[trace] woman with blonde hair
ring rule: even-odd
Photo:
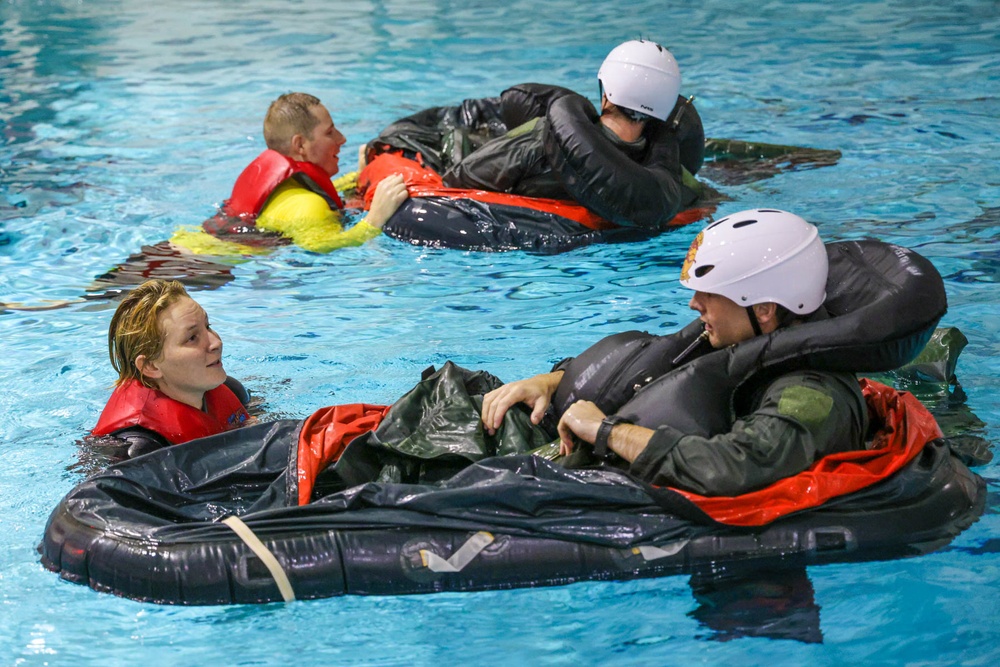
[[[245,406],[248,396],[239,382],[227,376],[222,364],[222,340],[211,327],[206,313],[178,281],[148,280],[128,293],[119,305],[110,323],[108,336],[109,358],[118,375],[115,389],[92,432],[94,436],[112,435],[130,442],[129,456],[215,434],[241,426],[250,419]]]

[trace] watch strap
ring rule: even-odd
[[[594,453],[597,458],[606,458],[614,452],[609,449],[609,440],[613,427],[622,423],[633,423],[619,415],[608,415],[602,421],[597,432],[594,443]]]

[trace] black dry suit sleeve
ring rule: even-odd
[[[544,84],[532,83],[523,83],[512,87],[502,92],[500,100],[500,112],[507,129],[513,129],[535,118],[544,117],[555,100],[570,95],[577,95],[574,91],[562,87]]]
[[[564,187],[576,201],[604,219],[623,227],[635,227],[651,231],[661,231],[680,209],[684,195],[678,145],[675,136],[665,128],[650,135],[648,155],[641,163],[634,161],[609,139],[601,128],[598,115],[589,101],[579,96],[565,96],[553,102],[547,117],[548,123],[545,138],[545,152],[548,162],[560,178]]]
[[[171,445],[169,441],[161,435],[153,431],[137,426],[124,429],[118,431],[113,434],[116,438],[126,441],[129,445],[127,452],[129,458],[133,458]]]
[[[228,375],[224,383],[236,396],[244,407],[248,409],[251,398],[250,393],[240,381]]]
[[[402,151],[404,156],[413,159],[419,154],[423,163],[438,173],[442,173],[459,161],[476,146],[493,137],[501,136],[506,130],[500,115],[500,99],[496,97],[467,99],[457,106],[432,107],[395,121],[380,132],[379,136],[368,144],[368,159],[379,153],[389,151]]]

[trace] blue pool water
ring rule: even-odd
[[[242,167],[261,150],[260,125],[267,103],[283,91],[307,90],[321,97],[348,138],[345,157],[390,121],[424,107],[489,95],[527,79],[562,84],[596,98],[596,71],[606,51],[622,40],[646,35],[672,47],[710,135],[842,150],[837,166],[785,173],[764,181],[721,188],[732,198],[719,213],[766,205],[796,211],[818,224],[826,240],[873,236],[916,248],[934,262],[945,278],[951,309],[942,324],[958,326],[970,340],[957,369],[966,393],[965,428],[995,444],[1000,422],[1000,266],[995,229],[1000,220],[1000,7],[992,0],[940,3],[923,0],[818,2],[723,0],[630,2],[628,12],[608,2],[294,1],[1,0],[0,19],[0,301],[34,304],[78,298],[94,278],[136,250],[211,216]],[[914,559],[809,568],[806,580],[822,643],[728,634],[712,624],[684,577],[503,592],[388,598],[347,598],[255,607],[170,608],[132,602],[67,583],[41,567],[35,550],[50,511],[92,466],[77,441],[96,420],[113,379],[104,344],[112,306],[95,300],[50,311],[0,311],[0,663],[16,665],[454,664],[470,660],[515,664],[996,664],[1000,659],[1000,533],[997,461],[979,468],[991,491],[985,516],[940,552]],[[303,417],[322,405],[349,402],[389,403],[414,384],[422,368],[449,360],[511,380],[533,373],[613,332],[635,328],[665,333],[692,318],[676,276],[695,229],[686,228],[640,244],[586,248],[555,256],[473,253],[412,247],[387,238],[322,257],[289,247],[233,265],[234,280],[220,289],[196,293],[226,342],[226,368],[263,399],[269,417]]]

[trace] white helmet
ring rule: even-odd
[[[819,308],[825,300],[828,271],[828,255],[815,226],[795,214],[773,209],[753,209],[732,214],[710,225],[697,236],[688,252],[682,269],[680,282],[686,288],[707,293],[722,295],[743,306],[774,301],[796,314],[809,314]]]
[[[633,39],[614,48],[605,59],[598,73],[598,79],[609,102],[619,107],[639,112],[665,121],[670,115],[676,104],[681,85],[681,75],[675,59],[667,49],[653,42]]]

